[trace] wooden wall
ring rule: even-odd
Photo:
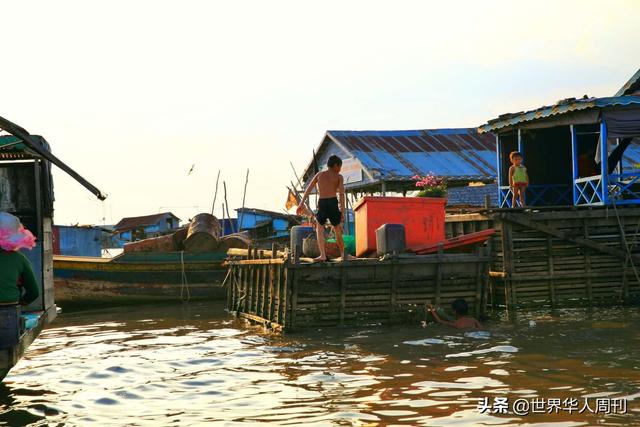
[[[626,304],[640,297],[640,207],[597,207],[597,208],[544,210],[536,211],[508,210],[497,210],[484,214],[491,219],[492,226],[498,230],[493,242],[494,248],[490,270],[491,282],[490,287],[493,306],[526,307]],[[461,226],[453,215],[449,220],[452,230]]]
[[[489,256],[480,252],[473,254],[441,254],[425,256],[403,256],[385,260],[365,259],[344,263],[298,263],[285,259],[233,259],[229,261],[230,269],[228,309],[242,317],[255,321],[277,330],[291,330],[314,327],[414,322],[425,319],[425,304],[430,303],[448,306],[455,298],[465,298],[472,313],[480,314],[484,309]]]

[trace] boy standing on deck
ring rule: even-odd
[[[517,207],[517,200],[519,199],[521,207],[525,207],[525,193],[529,183],[528,173],[526,167],[522,165],[523,156],[519,151],[510,152],[510,161],[512,165],[509,169],[509,185],[512,191],[513,196],[512,199],[512,208]]]
[[[304,205],[312,189],[317,185],[319,194],[318,209],[316,216],[317,225],[316,230],[320,256],[315,259],[316,262],[327,261],[326,250],[326,244],[324,230],[325,225],[328,219],[335,230],[336,241],[343,260],[346,255],[350,259],[350,255],[345,254],[342,225],[345,213],[345,200],[344,179],[340,173],[342,161],[337,155],[333,155],[328,158],[327,164],[328,170],[320,172],[315,175],[304,193],[297,209],[299,215],[305,210]]]

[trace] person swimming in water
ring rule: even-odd
[[[428,309],[438,323],[460,329],[477,329],[482,328],[481,323],[476,319],[468,315],[468,304],[464,299],[460,298],[453,301],[451,305],[452,310],[456,318],[456,320],[452,322],[444,320],[437,314],[437,310],[430,304],[428,304]]]

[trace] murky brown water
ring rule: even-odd
[[[348,330],[325,329],[282,337],[261,333],[228,319],[221,304],[191,304],[170,306],[108,309],[63,314],[37,340],[0,389],[1,422],[10,425],[226,425],[252,425],[262,423],[298,425],[539,425],[640,425],[640,314],[637,309],[576,310],[520,315],[516,321],[492,322],[484,332],[465,333],[438,326],[371,327]],[[480,413],[477,400],[486,397],[492,406],[496,397],[507,397],[510,405],[518,399],[577,398],[582,409],[585,396],[593,411],[567,413],[570,402],[557,413],[521,416]],[[596,399],[627,398],[627,414],[595,414]]]

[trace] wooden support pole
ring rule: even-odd
[[[344,321],[346,305],[347,276],[347,264],[348,266],[347,256],[344,256],[342,260],[340,274],[340,299],[339,318],[339,322],[340,326],[344,326]]]
[[[242,222],[244,215],[245,202],[247,187],[249,176],[249,169],[247,169],[244,187],[242,203],[242,209],[240,212],[240,216],[238,220],[238,232],[242,226]],[[226,193],[226,187],[225,189],[225,195]]]
[[[291,295],[290,313],[291,313],[289,325],[289,329],[295,329],[297,326],[297,317],[298,295],[298,283],[300,272],[295,268],[292,272]]]
[[[628,302],[629,298],[629,287],[627,271],[629,262],[629,256],[627,256],[622,266],[621,293],[621,298],[624,303]],[[620,223],[620,245],[622,250],[628,253],[628,249],[625,237],[625,231],[624,218],[620,217],[619,219]]]
[[[227,302],[226,307],[228,311],[233,311],[232,307],[234,306],[235,300],[234,289],[235,291],[235,284],[231,276],[234,274],[234,266],[230,266],[228,271],[229,277],[230,282],[226,285],[227,287]]]
[[[390,317],[392,317],[396,310],[397,300],[397,292],[399,269],[398,264],[398,260],[395,256],[392,261],[391,270],[390,295],[390,308],[389,306]]]
[[[211,214],[214,215],[214,211],[216,202],[219,184],[219,181],[221,170],[219,170],[217,176],[215,190],[214,196],[212,204]]]
[[[436,281],[435,298],[435,302],[437,306],[441,303],[442,283],[442,263],[438,262],[436,265]],[[439,262],[442,258],[443,252],[443,243],[438,245],[437,258]]]
[[[547,255],[548,273],[551,278],[549,281],[549,290],[551,307],[555,309],[557,305],[556,296],[554,267],[553,244],[551,236],[547,236],[546,240],[547,250]]]
[[[278,265],[268,265],[268,278],[269,276],[268,285],[268,300],[266,313],[265,317],[270,321],[274,321],[274,311],[275,289],[275,272]]]
[[[585,282],[586,288],[587,297],[590,307],[593,303],[593,295],[591,273],[591,255],[589,250],[585,250],[585,265],[584,269],[587,275]],[[589,240],[588,220],[585,218],[583,218],[583,234],[585,239]]]
[[[261,300],[260,314],[262,318],[268,319],[268,315],[267,311],[269,294],[268,293],[268,272],[270,268],[270,265],[263,265],[261,269],[262,277],[261,286],[262,302]]]
[[[224,197],[224,201],[226,208],[226,212],[227,216],[229,219],[231,229],[234,234],[236,231],[232,221],[231,222],[231,217],[229,213],[229,208],[227,199],[227,195],[226,182],[224,181],[223,180]],[[238,226],[240,227],[240,223]]]
[[[281,301],[282,296],[281,289],[281,280],[282,264],[277,264],[279,265],[275,265],[275,301],[274,312],[273,316],[276,323],[281,324],[281,313],[282,299]]]
[[[284,265],[282,272],[281,281],[281,296],[279,310],[279,322],[285,329],[287,320],[288,295],[289,289],[290,272],[291,270],[287,267],[291,264],[289,262]]]
[[[482,256],[482,249],[480,245],[478,245],[475,251],[478,257],[478,261],[476,264],[476,280],[475,287],[476,285],[475,298],[475,316],[479,317],[481,313],[482,300],[483,280],[485,263],[479,261]]]
[[[506,274],[505,283],[505,304],[509,310],[513,308],[517,305],[517,298],[515,286],[513,279],[515,272],[514,262],[513,258],[514,254],[513,247],[513,228],[512,223],[502,222],[503,234],[503,261]]]

